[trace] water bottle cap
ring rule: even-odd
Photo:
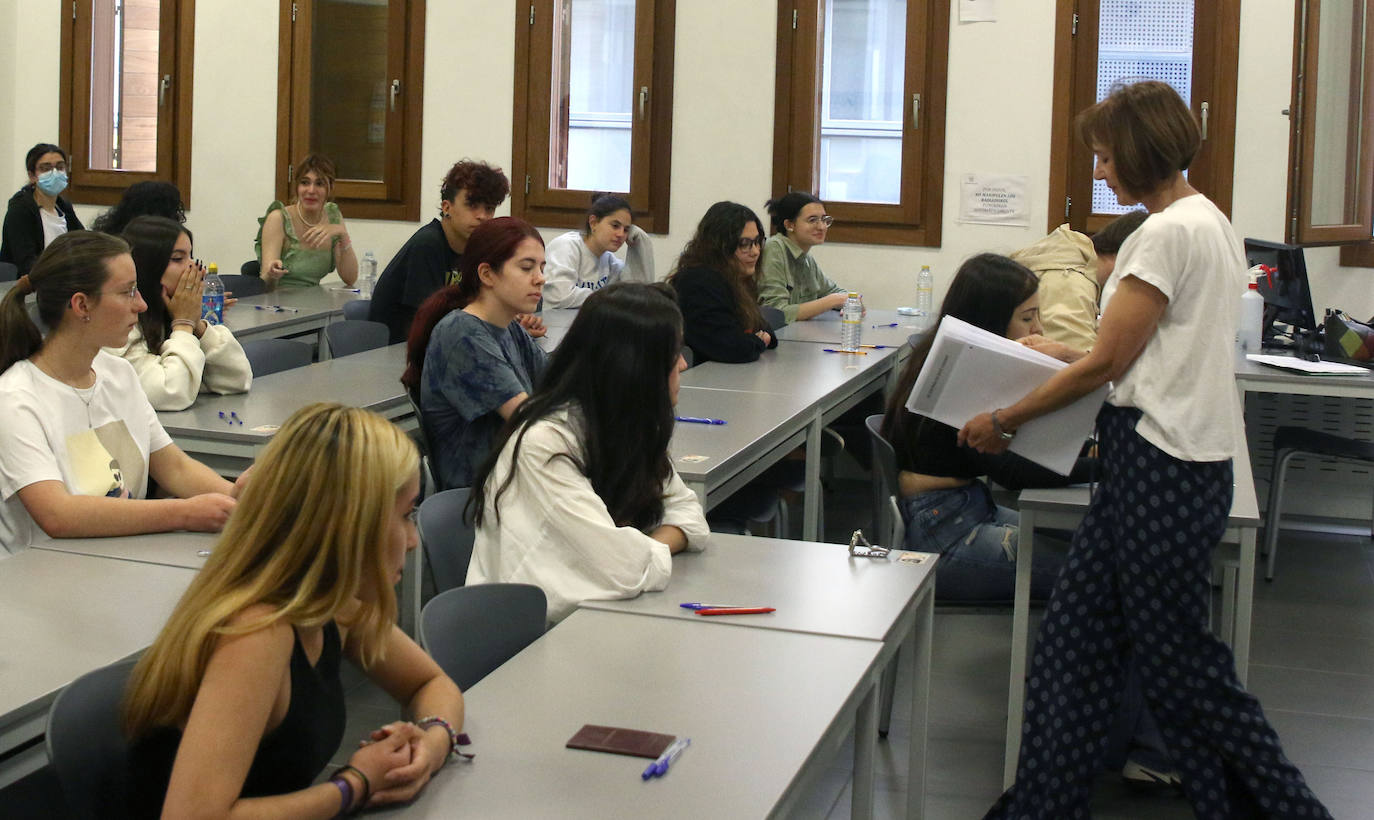
[[[848,298],[859,298],[859,293],[857,292],[852,291],[848,292]]]

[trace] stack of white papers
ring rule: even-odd
[[[948,315],[941,320],[933,345],[905,407],[912,412],[958,428],[976,415],[1012,405],[1067,365],[1054,358]],[[1086,438],[1091,434],[1097,413],[1109,389],[1106,385],[1065,407],[1021,426],[1009,450],[1064,475],[1069,475]]]
[[[1334,362],[1321,361],[1313,362],[1289,356],[1261,354],[1246,354],[1248,360],[1259,364],[1301,372],[1311,375],[1336,375],[1343,376],[1350,375],[1361,376],[1370,374],[1370,370],[1363,367]]]

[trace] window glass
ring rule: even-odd
[[[630,191],[632,123],[636,105],[647,105],[647,88],[637,103],[634,82],[636,0],[561,0],[556,7],[550,125],[549,187],[553,188],[598,191]]]
[[[159,94],[166,95],[159,72],[160,0],[95,0],[92,5],[90,78],[89,167],[93,169],[153,172],[157,170],[157,149]]]
[[[317,0],[312,16],[312,42],[323,46],[311,50],[311,116],[309,127],[311,149],[333,159],[341,179],[380,181],[385,177],[387,110],[404,102],[399,98],[392,102],[392,84],[388,72],[388,18],[391,10],[388,0]],[[397,82],[395,93],[401,92]]]

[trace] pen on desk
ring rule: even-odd
[[[679,738],[671,743],[659,757],[645,769],[641,776],[643,780],[666,774],[670,765],[691,742],[691,738]]]
[[[733,615],[764,614],[771,613],[777,610],[772,607],[719,607],[715,608],[708,608],[696,609],[695,614],[703,616]]]
[[[224,421],[228,424],[232,425],[233,421],[229,419],[226,415],[224,411],[219,411],[218,416],[220,420]]]
[[[867,355],[867,351],[863,350],[848,351],[846,350],[830,348],[825,348],[822,352],[832,353],[836,353],[854,355]]]
[[[895,346],[875,344],[863,344],[858,347],[866,349],[888,349]]]
[[[727,422],[722,419],[718,419],[699,417],[680,417],[675,417],[676,421],[688,423],[693,423],[715,425],[723,425]]]
[[[259,310],[264,310],[276,312],[299,312],[299,308],[279,305],[254,305],[254,309]]]
[[[893,323],[877,324],[870,326],[873,328],[887,328],[898,327],[900,323],[894,322]]]
[[[237,417],[236,411],[231,411],[230,416],[233,421],[242,426],[243,421]]]
[[[735,605],[709,604],[697,602],[689,602],[680,604],[681,608],[693,610],[712,609],[731,609],[748,608],[748,605]]]

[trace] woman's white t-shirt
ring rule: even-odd
[[[1131,275],[1158,289],[1169,301],[1154,333],[1124,376],[1115,382],[1107,400],[1114,406],[1139,408],[1143,413],[1136,432],[1163,451],[1184,461],[1207,462],[1231,459],[1244,441],[1239,402],[1234,379],[1234,338],[1245,275],[1244,248],[1226,217],[1205,197],[1199,194],[1181,198],[1147,219],[1122,245],[1113,273],[1104,286],[1102,302],[1104,313],[1122,279]]]
[[[103,350],[94,359],[95,384],[83,391],[51,378],[28,360],[21,360],[0,375],[0,513],[0,557],[23,550],[36,540],[47,539],[19,499],[18,490],[41,481],[58,480],[74,495],[146,497],[149,455],[173,442],[159,422],[131,364]]]

